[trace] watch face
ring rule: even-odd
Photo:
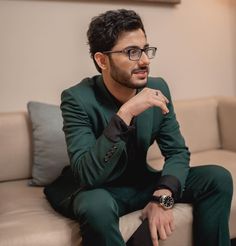
[[[170,196],[163,195],[163,197],[162,195],[160,199],[160,203],[164,208],[168,209],[173,207],[174,203],[174,199]]]

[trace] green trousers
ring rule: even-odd
[[[141,209],[148,203],[153,192],[159,174],[150,174],[148,183],[131,187],[127,186],[111,186],[98,188],[98,189],[83,191],[77,194],[72,204],[73,216],[80,224],[83,246],[122,246],[126,245],[119,230],[119,217],[136,210]],[[228,223],[230,211],[233,189],[232,179],[230,173],[225,169],[219,166],[213,165],[192,167],[186,181],[186,187],[179,202],[184,203],[193,203],[193,234],[194,246],[230,246],[230,240]]]

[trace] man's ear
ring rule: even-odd
[[[107,68],[107,56],[100,52],[96,52],[94,55],[94,58],[97,64],[101,69],[102,70],[108,69]]]

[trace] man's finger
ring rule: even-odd
[[[165,101],[160,99],[161,98],[153,98],[153,102],[152,100],[153,105],[161,108],[163,114],[165,114],[169,112],[169,110],[167,106]]]
[[[160,100],[157,104],[156,102],[156,106],[159,106],[161,109],[163,114],[169,113],[169,109],[167,108],[166,103],[165,103],[161,101]]]
[[[167,239],[166,231],[165,230],[164,226],[160,226],[158,229],[158,233],[160,237],[160,239],[164,240]]]
[[[156,90],[155,94],[157,94],[155,95],[160,97],[158,98],[161,98],[165,103],[169,103],[169,101],[167,97],[163,95],[163,94],[160,90]]]
[[[170,224],[167,224],[165,227],[165,231],[167,236],[170,236],[172,233],[172,231],[170,227]]]
[[[171,220],[170,223],[170,228],[172,232],[176,229],[175,228],[174,220]]]
[[[140,218],[143,222],[147,217],[145,213],[142,213],[140,217]]]
[[[146,207],[142,210],[142,212],[140,218],[143,222],[147,217],[146,208]]]
[[[168,104],[169,102],[168,98],[163,95],[164,98],[166,103]]]
[[[159,246],[158,239],[157,228],[153,225],[155,224],[149,223],[149,227],[151,236],[151,241],[152,239],[153,246]]]

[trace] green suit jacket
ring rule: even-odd
[[[78,84],[62,92],[62,97],[61,108],[64,121],[64,129],[72,172],[75,179],[78,183],[80,187],[85,187],[94,188],[116,179],[122,174],[128,164],[128,159],[126,146],[126,142],[118,135],[115,140],[107,137],[104,130],[110,127],[111,118],[115,115],[119,108],[113,97],[106,88],[103,81],[102,76],[96,76],[92,78],[87,78]],[[189,169],[189,158],[190,154],[179,129],[179,125],[176,119],[169,89],[165,81],[160,78],[148,78],[147,88],[148,87],[160,90],[171,101],[168,105],[169,111],[168,115],[163,115],[160,108],[154,106],[140,114],[136,119],[137,148],[136,151],[138,161],[137,166],[141,166],[145,169],[148,169],[146,162],[147,151],[150,145],[156,140],[162,153],[165,158],[165,162],[161,175],[173,177],[179,182],[180,189],[179,196],[180,196],[184,188]]]

